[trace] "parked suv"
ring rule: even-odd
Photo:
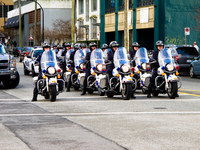
[[[13,56],[10,55],[7,51],[4,45],[0,44],[0,83],[2,82],[5,87],[8,88],[15,88],[19,83],[20,79],[19,74],[16,67],[16,60],[14,60]]]

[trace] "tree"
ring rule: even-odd
[[[47,28],[46,30],[45,28],[45,39],[48,40],[49,44],[50,42],[51,44],[56,42],[57,40],[58,42],[59,43],[65,41],[70,41],[71,39],[71,22],[70,20],[66,21],[61,19],[56,19],[52,25],[54,27],[51,29]]]

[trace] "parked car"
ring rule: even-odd
[[[43,49],[40,47],[36,47],[29,51],[29,54],[28,52],[27,56],[25,56],[23,61],[24,75],[28,75],[30,71],[31,73],[32,71],[32,77],[36,76],[39,71],[37,70],[39,69],[38,66],[36,68],[35,63],[34,65],[36,59],[39,54],[43,52]]]
[[[20,53],[19,56],[19,62],[23,62],[22,61],[27,54],[28,54],[31,49],[33,49],[33,47],[24,47]]]
[[[194,61],[191,62],[190,67],[190,77],[193,78],[197,76],[200,76],[200,56],[197,57],[196,58],[195,56]]]
[[[16,57],[18,57],[21,52],[23,49],[22,47],[14,47],[13,50],[13,55]]]
[[[179,58],[179,60],[177,61],[180,67],[180,71],[187,72],[189,73],[190,66],[191,62],[195,59],[194,58],[199,56],[199,53],[195,50],[197,49],[193,47],[188,45],[184,45],[182,46],[177,46],[176,50],[178,54]]]

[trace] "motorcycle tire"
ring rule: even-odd
[[[50,98],[51,102],[57,101],[56,100],[56,86],[50,86],[49,90],[50,88]]]
[[[106,94],[108,98],[113,98],[114,94],[109,92],[106,93]]]
[[[123,84],[122,85],[124,90],[122,90],[122,96],[124,100],[129,100],[131,98],[132,92],[132,85],[130,84],[125,84],[127,83]]]
[[[49,93],[47,93],[44,97],[45,99],[49,99]]]
[[[88,94],[93,94],[94,91],[90,89],[89,91],[88,89]]]
[[[100,90],[99,94],[100,96],[104,96],[105,94],[105,92],[101,92]]]
[[[159,92],[155,90],[153,90],[152,93],[153,96],[158,96],[159,94]]]
[[[178,89],[178,87],[177,82],[172,82],[170,83],[169,84],[169,89],[167,90],[168,96],[170,99],[175,99],[177,95]]]

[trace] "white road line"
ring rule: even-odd
[[[179,112],[181,111],[177,112],[176,111],[174,112],[107,112],[91,113],[50,113],[34,114],[0,114],[0,117],[18,117],[35,116],[88,116],[105,115],[135,115],[139,114],[137,115],[148,114],[173,114],[171,115],[176,114],[183,114],[181,115],[188,114],[186,115],[191,114],[191,115],[194,114],[200,114],[200,111],[192,112],[188,111],[184,112]]]

